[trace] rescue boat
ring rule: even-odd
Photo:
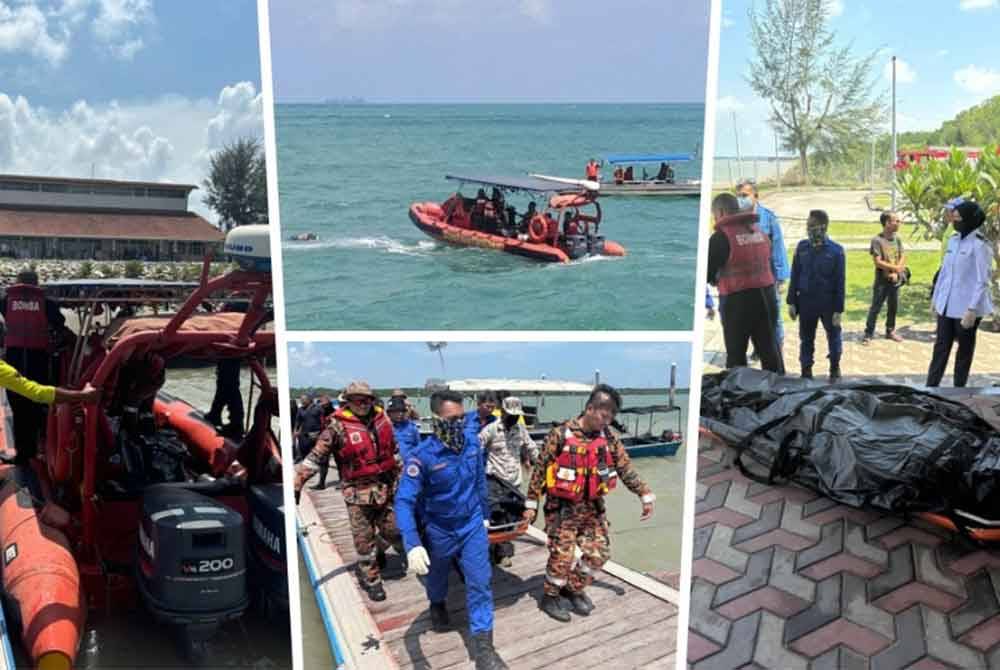
[[[430,202],[415,202],[409,208],[409,217],[417,227],[432,238],[454,245],[491,249],[545,262],[566,262],[590,256],[625,256],[625,249],[619,243],[605,239],[599,232],[602,214],[594,192],[582,187],[529,177],[510,177],[494,178],[446,175],[447,180],[459,182],[459,190],[442,203]],[[519,193],[528,195],[536,206],[519,214],[514,207],[507,206],[505,194]],[[460,191],[466,183],[481,187],[476,198],[466,198]],[[485,198],[483,187],[492,188],[492,198]],[[537,201],[543,198],[544,204],[539,210]]]
[[[22,644],[34,667],[45,670],[74,667],[87,609],[129,612],[141,604],[166,631],[174,632],[187,656],[197,661],[221,623],[241,616],[256,599],[266,611],[288,619],[280,451],[271,425],[277,414],[277,396],[263,363],[275,350],[274,332],[260,327],[267,319],[271,286],[268,226],[246,226],[229,233],[225,249],[241,267],[221,277],[210,278],[207,258],[197,285],[118,280],[60,282],[46,287],[48,298],[79,313],[82,332],[61,351],[59,386],[79,388],[88,383],[103,391],[99,405],[55,405],[49,413],[41,458],[31,458],[30,467],[0,466],[0,544],[4,603],[10,626],[20,631]],[[253,373],[249,400],[253,422],[239,443],[219,434],[191,404],[161,392],[169,361],[181,358],[209,361],[238,357]],[[166,315],[113,316],[164,303],[178,308]],[[206,311],[205,306],[230,304],[235,298],[247,301],[246,312]]]

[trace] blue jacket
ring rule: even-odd
[[[496,415],[491,415],[485,424],[481,423],[479,417],[477,408],[469,411],[465,415],[465,427],[466,439],[468,440],[470,435],[474,437],[478,440],[478,434],[485,426],[497,419]]]
[[[845,288],[845,253],[842,246],[828,238],[821,247],[815,247],[807,240],[800,241],[795,251],[787,297],[787,304],[796,306],[799,312],[813,313],[844,312]]]
[[[771,268],[776,281],[783,282],[789,279],[790,273],[783,235],[779,220],[774,212],[758,203],[756,209],[759,219],[757,224],[759,229],[768,236],[771,242]]]
[[[435,435],[423,439],[405,463],[394,503],[398,527],[402,535],[406,551],[421,545],[415,511],[420,509],[421,523],[445,530],[458,530],[472,523],[481,524],[490,515],[484,462],[478,438],[467,439],[461,454],[446,447]]]
[[[393,422],[393,430],[398,447],[401,459],[405,462],[420,441],[420,435],[419,428],[416,422],[409,420],[405,420],[398,424]]]

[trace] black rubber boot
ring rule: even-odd
[[[830,368],[829,379],[830,384],[838,383],[842,378],[842,376],[840,368],[839,363],[832,363]]]
[[[378,602],[386,600],[386,594],[382,582],[380,581],[365,586],[369,599],[373,601]]]
[[[376,555],[376,563],[380,571],[384,571],[387,565],[387,558],[386,553],[383,549],[378,549]]]
[[[430,608],[430,616],[432,628],[435,632],[443,632],[450,629],[450,619],[446,607],[444,603],[431,603]]]
[[[507,670],[508,666],[503,661],[497,653],[493,645],[493,631],[475,634],[472,638],[472,643],[476,670]]]
[[[801,378],[806,379],[813,379],[812,366],[802,367]]]
[[[543,595],[540,605],[540,609],[554,619],[561,622],[569,622],[571,619],[570,613],[563,607],[559,596]]]
[[[569,601],[572,611],[581,616],[588,616],[594,609],[594,604],[584,592],[577,593],[573,592],[568,589],[563,589],[563,594]]]

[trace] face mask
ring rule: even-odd
[[[738,195],[737,199],[740,211],[751,211],[754,205],[753,200],[749,197],[742,195]]]
[[[447,447],[457,452],[461,451],[465,444],[464,427],[464,417],[457,417],[449,420],[436,417],[432,420],[434,435]]]
[[[504,415],[502,418],[503,425],[508,429],[509,429],[516,425],[518,421],[518,416],[514,415]]]
[[[807,222],[807,233],[810,243],[816,246],[821,245],[827,238],[828,225],[823,223],[817,222],[811,220]]]

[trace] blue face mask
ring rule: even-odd
[[[432,425],[435,436],[446,446],[454,451],[459,452],[463,449],[465,442],[464,428],[465,420],[464,416],[461,416],[448,420],[437,417],[433,418]]]
[[[753,200],[749,197],[742,195],[738,195],[737,199],[740,211],[752,211],[754,204]]]

